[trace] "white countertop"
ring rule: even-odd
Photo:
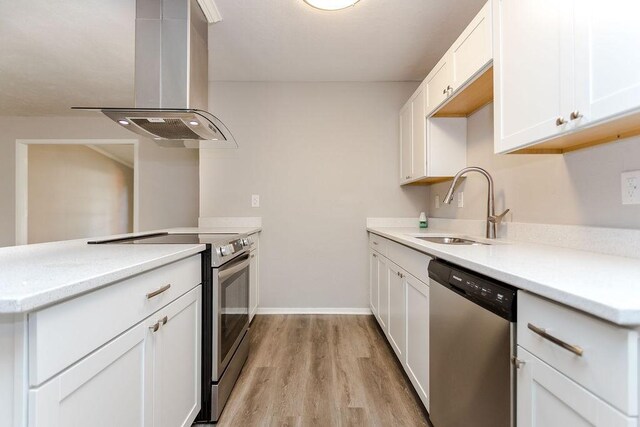
[[[451,235],[456,233],[440,233],[436,230],[422,230],[418,228],[395,228],[367,227],[369,231],[433,256],[453,263],[504,282],[620,325],[635,326],[640,325],[640,260],[636,259],[545,245],[497,240],[495,245],[464,246],[446,245],[423,241],[408,235]]]
[[[189,228],[176,228],[93,239],[86,239],[0,248],[0,314],[27,312],[94,290],[106,285],[204,251],[207,246],[200,244],[116,245],[88,245],[86,241],[138,235],[161,231],[172,233],[239,233],[252,234],[260,231],[261,227],[235,227],[201,228],[191,227]]]

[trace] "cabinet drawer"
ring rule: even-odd
[[[520,290],[518,294],[518,315],[517,338],[518,344],[534,355],[626,414],[633,416],[638,415],[638,332],[608,323],[572,309],[527,293]],[[553,337],[582,351],[581,356],[553,341]],[[551,336],[550,340],[539,333],[545,333]]]
[[[385,256],[387,256],[387,250],[386,248],[388,240],[380,236],[373,233],[369,233],[369,244],[370,248],[376,251]]]
[[[427,270],[429,262],[432,259],[427,255],[416,250],[392,241],[388,241],[387,246],[387,257],[415,277],[424,283],[429,283],[428,271]]]
[[[91,352],[201,283],[201,259],[199,254],[105,287],[90,293],[36,312],[29,315],[29,377],[31,386],[37,386]],[[150,294],[163,288],[167,290],[154,296]]]

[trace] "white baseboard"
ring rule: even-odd
[[[352,315],[371,315],[372,313],[370,308],[344,308],[340,307],[332,308],[288,308],[266,307],[258,307],[256,314],[263,315],[290,314],[329,314]]]

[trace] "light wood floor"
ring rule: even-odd
[[[251,327],[251,353],[217,426],[429,426],[426,414],[372,316],[320,315],[271,315],[255,317]]]

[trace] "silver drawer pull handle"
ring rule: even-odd
[[[163,323],[162,324],[162,325],[166,325],[166,324],[168,321],[168,316],[164,316],[159,322]]]
[[[514,356],[511,359],[514,366],[515,364],[516,369],[521,369],[526,363],[525,361]]]
[[[528,322],[528,328],[535,333],[557,345],[577,355],[578,356],[582,356],[584,352],[583,348],[576,345],[569,344],[553,336],[546,332],[545,328],[540,328]]]
[[[150,299],[161,294],[171,288],[171,284],[168,284],[154,291],[147,294],[146,293],[146,298],[149,299]]]
[[[160,327],[160,323],[158,322],[156,322],[156,323],[148,328],[152,330],[152,332],[156,332],[158,331]]]
[[[378,242],[375,241],[371,242],[375,245],[378,245]]]
[[[570,118],[572,121],[578,119],[582,117],[582,114],[577,110],[572,112],[571,111]]]
[[[558,117],[555,122],[556,126],[561,126],[567,123],[567,121],[562,117]]]
[[[374,258],[377,258],[377,255],[376,254],[372,254]]]

